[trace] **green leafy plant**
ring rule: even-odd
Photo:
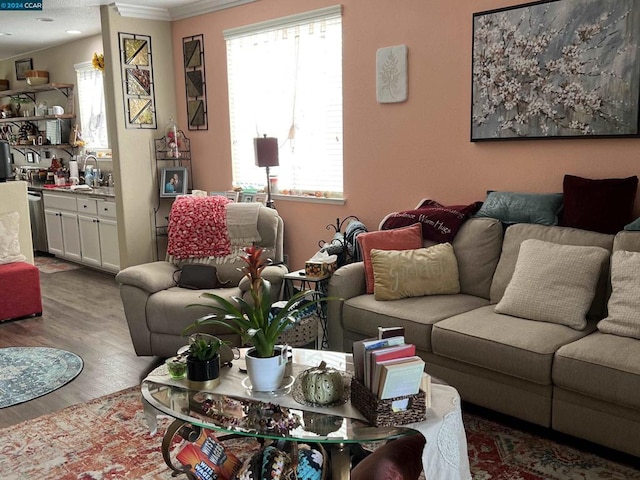
[[[189,356],[200,361],[207,361],[213,359],[218,354],[219,350],[225,343],[225,342],[216,337],[208,335],[201,335],[195,334],[193,340],[189,347]]]
[[[310,305],[328,299],[326,298],[317,298],[305,302],[311,290],[300,291],[293,295],[276,314],[271,315],[272,299],[270,282],[261,276],[262,272],[267,265],[267,261],[262,259],[263,248],[253,246],[244,249],[246,256],[242,257],[246,264],[241,270],[250,281],[251,303],[240,297],[231,297],[232,301],[212,293],[203,293],[201,297],[213,300],[214,304],[192,304],[187,307],[199,306],[209,308],[213,313],[202,316],[185,329],[183,333],[203,325],[223,325],[239,335],[244,343],[255,347],[257,356],[265,358],[274,356],[275,348],[279,337],[288,325],[294,322],[299,312]]]

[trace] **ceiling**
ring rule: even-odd
[[[70,42],[100,33],[101,29],[99,9],[101,5],[112,5],[121,16],[171,21],[202,14],[251,2],[257,0],[128,0],[124,2],[113,2],[113,0],[43,0],[43,9],[39,11],[1,11],[0,16],[0,61],[9,59],[13,57],[17,59],[35,51]],[[69,29],[82,32],[77,34],[66,33]]]

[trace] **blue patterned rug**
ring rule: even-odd
[[[83,370],[83,360],[78,355],[64,350],[46,347],[9,347],[0,349],[0,409],[28,401],[54,391],[72,380]]]

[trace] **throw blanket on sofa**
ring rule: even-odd
[[[212,197],[178,197],[172,208],[169,223],[169,243],[167,251],[167,260],[180,266],[185,263],[231,263],[236,261],[243,252],[244,247],[252,245],[261,241],[257,226],[260,207],[260,203],[234,203],[221,196]],[[198,240],[189,237],[189,229],[194,229],[194,222],[198,222],[197,230],[204,234],[207,245],[202,246],[197,244]],[[176,206],[177,200],[186,198],[199,199],[195,201],[182,201],[183,205]],[[173,240],[172,236],[175,231],[183,238]],[[206,217],[203,223],[211,225],[203,227],[202,216]],[[210,243],[215,241],[222,242],[217,246]],[[174,217],[174,207],[177,211]],[[212,240],[207,242],[206,237]]]
[[[179,259],[198,257],[224,257],[231,254],[231,243],[227,227],[226,214],[226,204],[230,202],[227,198],[216,196],[208,197],[178,196],[173,204],[170,213],[168,227],[168,241],[167,254]]]

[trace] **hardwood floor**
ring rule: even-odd
[[[0,347],[17,346],[43,346],[59,348],[78,354],[84,361],[83,371],[72,381],[54,392],[25,403],[0,410],[0,429],[74,404],[83,402],[139,384],[146,374],[162,361],[156,357],[137,357],[132,345],[119,294],[119,289],[113,275],[85,268],[50,274],[40,273],[43,307],[43,316],[0,323]]]

